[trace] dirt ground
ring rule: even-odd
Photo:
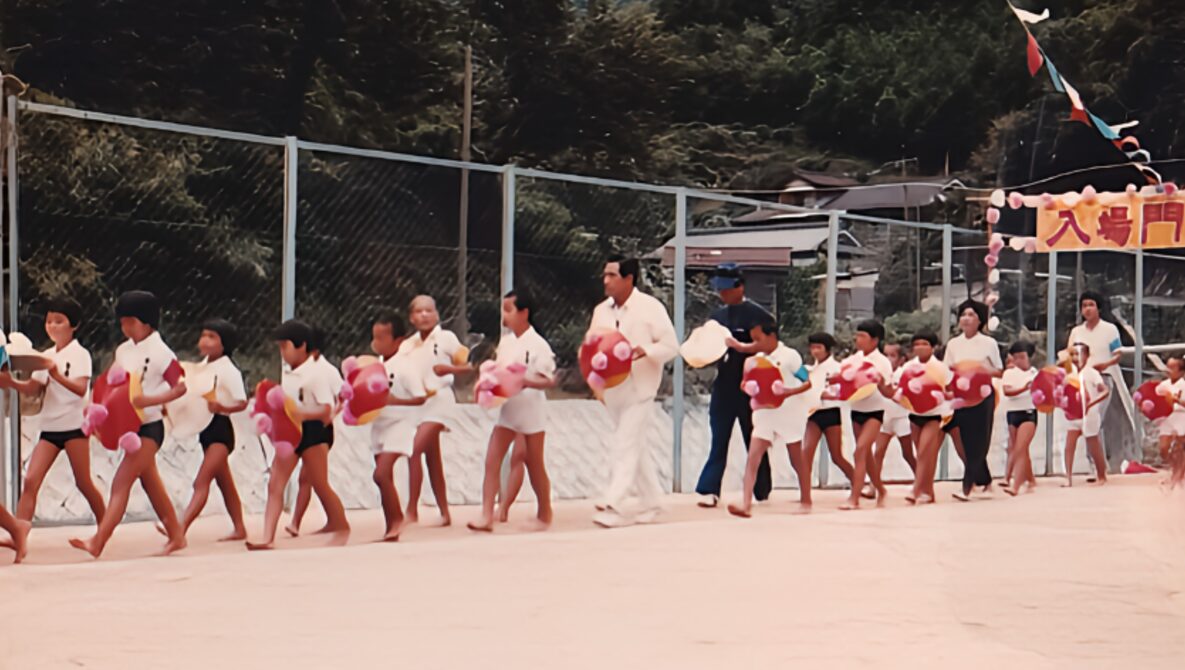
[[[346,548],[326,547],[323,535],[281,540],[277,552],[248,554],[241,545],[213,541],[228,530],[223,516],[204,517],[192,528],[189,549],[171,558],[147,558],[162,542],[148,522],[120,527],[102,560],[94,561],[67,546],[67,537],[90,534],[91,528],[35,529],[27,564],[0,567],[0,593],[5,613],[0,631],[0,668],[352,668],[356,667],[681,668],[775,667],[978,668],[1179,668],[1185,666],[1185,491],[1166,497],[1154,476],[1118,477],[1106,487],[1065,489],[1046,479],[1033,495],[960,504],[950,499],[947,484],[938,504],[913,510],[902,501],[905,489],[893,486],[889,508],[841,514],[839,491],[821,492],[812,515],[790,515],[795,491],[780,491],[749,520],[734,519],[721,509],[698,510],[690,496],[671,496],[664,523],[608,531],[593,527],[589,502],[561,503],[551,532],[525,533],[530,505],[518,506],[510,526],[480,537],[463,528],[478,510],[455,507],[453,528],[414,527],[396,544],[377,544],[382,515],[372,511],[351,513],[354,531]],[[321,518],[313,511],[305,527],[317,529]],[[432,522],[436,510],[425,507],[421,519]]]

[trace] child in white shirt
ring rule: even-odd
[[[1165,361],[1168,372],[1168,378],[1159,383],[1155,391],[1160,395],[1172,398],[1173,410],[1169,416],[1161,420],[1159,427],[1159,447],[1162,461],[1170,465],[1171,471],[1168,480],[1164,483],[1170,491],[1180,485],[1185,479],[1185,360],[1179,355],[1172,355]]]
[[[1098,370],[1088,364],[1090,353],[1088,345],[1079,342],[1071,344],[1071,359],[1079,377],[1081,401],[1083,405],[1083,419],[1068,421],[1069,426],[1066,437],[1065,460],[1066,487],[1073,486],[1073,462],[1079,436],[1085,437],[1089,455],[1096,465],[1098,473],[1097,485],[1104,485],[1107,480],[1107,468],[1105,456],[1100,437],[1102,419],[1101,404],[1107,401],[1110,392]]]
[[[833,356],[837,343],[830,333],[818,332],[808,336],[809,352],[814,364],[808,367],[812,390],[804,397],[812,400],[809,414],[804,435],[802,472],[798,472],[800,491],[800,507],[804,512],[812,507],[812,472],[815,452],[821,439],[826,439],[830,459],[850,482],[854,476],[852,465],[842,453],[842,430],[841,403],[835,400],[822,400],[822,393],[826,388],[830,378],[839,375],[840,366]]]
[[[938,458],[944,438],[942,427],[943,415],[949,413],[948,405],[944,400],[928,411],[909,413],[913,442],[917,447],[917,465],[913,490],[904,498],[911,504],[931,504],[935,502],[934,483]],[[944,393],[954,374],[937,356],[938,337],[932,332],[923,331],[914,334],[911,339],[911,352],[914,358],[902,368],[918,365],[924,366],[928,375],[938,377]],[[899,385],[902,375],[894,381]]]
[[[1031,492],[1036,485],[1029,449],[1037,428],[1037,414],[1031,392],[1032,384],[1037,375],[1037,370],[1033,367],[1031,358],[1035,352],[1035,347],[1031,342],[1023,341],[1014,342],[1009,351],[1011,366],[1004,371],[1001,382],[1003,397],[1001,407],[1006,413],[1006,420],[1009,431],[1008,461],[1002,490],[1013,496],[1020,492],[1022,484],[1027,492]]]

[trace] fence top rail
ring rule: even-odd
[[[21,100],[18,104],[19,109],[30,112],[74,118],[96,122],[117,124],[167,132],[190,134],[274,146],[282,146],[286,143],[283,138],[169,122],[150,120],[127,116],[82,110]]]
[[[302,140],[297,140],[296,144],[299,149],[361,157],[460,169],[467,169],[475,171],[493,173],[500,173],[504,171],[504,166],[449,159],[430,157],[381,150],[357,148]]]

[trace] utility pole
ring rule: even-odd
[[[459,314],[456,327],[463,339],[469,332],[467,296],[469,192],[469,168],[462,167],[461,172],[459,218],[458,256],[457,277],[459,293]],[[472,48],[466,45],[464,63],[464,90],[462,136],[460,159],[465,162],[470,161],[472,110]]]

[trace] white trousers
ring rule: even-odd
[[[610,481],[604,500],[607,506],[619,513],[623,513],[624,506],[631,492],[636,493],[641,511],[659,508],[663,492],[653,457],[650,453],[646,438],[654,413],[653,397],[639,400],[615,399],[610,389],[605,395],[606,406],[615,428],[609,437]]]

